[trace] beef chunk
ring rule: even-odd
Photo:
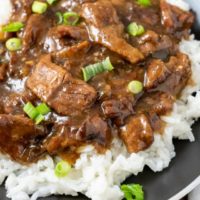
[[[79,128],[72,130],[68,124],[57,127],[55,133],[45,144],[45,146],[48,152],[52,154],[57,153],[55,152],[61,151],[67,148],[77,148],[86,143],[91,144],[97,145],[98,147],[105,148],[109,146],[111,139],[111,135],[110,130],[106,121],[102,120],[101,116],[95,115],[91,117],[90,117],[83,122],[80,126]]]
[[[69,48],[62,49],[62,50],[55,53],[55,57],[58,59],[65,59],[63,58],[67,59],[67,58],[72,62],[76,60],[87,53],[89,48],[91,47],[90,43],[88,41],[84,41],[79,43],[75,45],[74,45]]]
[[[93,41],[98,43],[104,46],[117,53],[132,63],[135,63],[143,59],[143,56],[141,52],[137,49],[128,44],[123,37],[123,30],[124,28],[121,22],[120,22],[116,12],[111,2],[109,1],[99,1],[95,3],[87,3],[83,5],[83,9],[82,14],[85,19],[87,24],[88,24],[90,37],[91,37]]]
[[[86,120],[78,131],[77,134],[76,138],[81,141],[85,141],[89,143],[93,143],[104,147],[108,147],[110,143],[111,139],[111,135],[110,130],[106,121],[103,120],[100,116],[96,115],[90,117]]]
[[[147,149],[153,142],[154,138],[152,129],[149,121],[147,117],[143,114],[139,114],[132,117],[130,117],[125,126],[121,128],[121,132],[120,135],[122,139],[126,146],[129,153],[134,153]]]
[[[182,32],[186,31],[188,35],[189,34],[188,31],[191,27],[194,21],[194,17],[192,13],[184,11],[177,7],[169,4],[164,0],[161,0],[160,3],[161,15],[162,19],[162,23],[170,33],[174,31],[177,35],[179,31],[180,32]]]
[[[0,64],[0,81],[3,81],[5,79],[6,75],[7,68],[7,64]]]
[[[67,39],[73,39],[77,41],[89,41],[89,37],[87,31],[84,27],[80,26],[74,26],[60,25],[55,27],[54,27],[49,30],[47,36],[45,40],[45,45],[44,43],[45,49],[46,49],[50,52],[54,52],[58,50],[61,50],[67,46],[72,45],[67,43]]]
[[[116,124],[119,125],[119,126],[124,124],[124,120],[130,115],[133,114],[133,102],[132,102],[128,99],[124,97],[125,98],[117,99],[105,100],[102,104],[101,106],[103,111],[104,115],[108,118],[114,119]]]
[[[136,110],[139,112],[152,112],[157,114],[158,115],[164,115],[169,113],[173,108],[173,104],[175,100],[175,98],[171,95],[167,93],[159,92],[154,92],[156,93],[151,93],[151,94],[145,97],[145,96],[141,99],[138,102],[137,107],[136,105]]]
[[[77,147],[81,145],[81,142],[76,139],[76,135],[75,134],[71,132],[70,128],[66,125],[61,125],[57,127],[56,127],[54,132],[55,132],[49,139],[45,141],[44,145],[47,150],[50,154],[57,154],[57,152],[61,152],[63,150],[68,148],[72,148]]]
[[[30,49],[33,45],[38,45],[44,42],[44,39],[46,31],[49,27],[49,24],[45,17],[42,15],[36,14],[32,14],[29,18],[26,25],[23,35],[23,50],[26,51]]]
[[[160,35],[153,31],[149,30],[148,29],[142,36],[135,38],[132,39],[135,40],[136,40],[137,45],[140,50],[144,55],[148,56],[148,55],[153,53],[156,52],[163,50],[174,53],[173,52],[177,49],[172,40],[168,35]]]
[[[162,60],[158,60],[154,59],[156,60],[152,60],[148,66],[147,69],[145,77],[145,81],[144,85],[146,89],[150,89],[156,87],[161,83],[167,79],[167,78],[171,73]]]
[[[70,74],[61,67],[54,64],[50,61],[50,56],[45,56],[47,57],[42,58],[35,68],[30,76],[27,81],[27,87],[34,93],[43,101],[49,103],[47,104],[56,110],[59,114],[68,115],[75,115],[80,112],[91,106],[94,102],[96,98],[96,92],[93,88],[83,81],[78,79],[73,78]]]
[[[181,91],[186,85],[188,81],[191,77],[191,72],[192,74],[191,68],[191,64],[188,56],[184,54],[180,53],[179,53],[175,56],[170,57],[170,58],[169,62],[166,63],[166,67],[172,72],[171,76],[168,77],[165,82],[164,82],[158,86],[158,89],[162,91],[169,92],[172,94],[177,95],[181,92]]]
[[[15,115],[9,115],[1,114],[0,117],[0,151],[4,152],[10,155],[14,160],[19,161],[27,162],[31,162],[41,154],[43,153],[43,151],[40,147],[40,150],[36,153],[35,151],[34,157],[32,157],[31,152],[37,150],[37,147],[34,147],[34,143],[33,142],[37,137],[41,137],[45,134],[45,130],[44,129],[40,127],[36,127],[34,123],[29,119],[23,116],[19,115],[13,116]],[[37,145],[38,145],[39,148],[39,142]]]
[[[50,30],[48,34],[49,36],[59,38],[68,37],[79,40],[89,40],[88,34],[86,29],[84,27],[80,26],[70,26],[64,25],[61,25],[57,26],[51,29]]]
[[[32,14],[31,6],[34,0],[13,0],[11,1],[13,6],[12,15],[10,21],[19,21],[23,22],[27,21],[28,17]]]
[[[191,68],[190,61],[187,55],[180,53],[179,53],[175,56],[171,56],[168,62],[164,63],[163,61],[159,60],[152,60],[150,64],[148,65],[145,77],[145,85],[146,89],[150,89],[155,88],[161,91],[168,92],[175,95],[179,94],[184,86],[186,85],[191,76]]]

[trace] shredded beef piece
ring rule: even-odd
[[[98,1],[100,2],[92,3],[87,3],[83,5],[83,9],[82,14],[85,19],[87,24],[88,24],[90,37],[93,41],[103,45],[113,51],[125,58],[132,63],[136,63],[144,58],[141,52],[137,49],[128,44],[123,37],[123,32],[124,28],[121,22],[120,22],[116,12],[114,8],[110,2],[108,1]]]

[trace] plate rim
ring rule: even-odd
[[[200,174],[197,178],[192,181],[189,185],[184,188],[179,192],[169,199],[170,200],[179,200],[188,194],[199,185],[200,185]]]

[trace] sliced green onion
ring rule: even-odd
[[[37,117],[35,119],[35,121],[36,125],[40,124],[43,120],[44,122],[45,117],[41,114],[37,115]]]
[[[54,4],[57,0],[47,0],[48,4],[50,5]]]
[[[11,38],[7,40],[5,46],[6,44],[6,48],[10,51],[16,51],[21,49],[22,47],[22,43],[21,39],[17,38]]]
[[[71,165],[67,162],[66,161],[62,161],[58,163],[57,164],[55,168],[55,172],[54,170],[56,176],[59,177],[63,177],[67,176],[71,169]]]
[[[39,115],[39,114],[36,108],[29,102],[24,106],[24,108],[23,109],[26,114],[33,120]]]
[[[46,12],[46,11],[48,7],[47,3],[42,2],[38,1],[34,1],[32,5],[32,11],[33,13],[42,14],[45,12]]]
[[[2,27],[2,31],[5,32],[16,32],[20,30],[24,27],[24,24],[20,22],[14,22],[10,23]]]
[[[142,35],[145,31],[144,27],[142,25],[138,25],[138,24],[134,22],[130,24],[129,24],[127,28],[128,33],[133,36],[138,36]]]
[[[50,112],[51,112],[50,108],[45,104],[47,103],[43,103],[39,105],[36,107],[37,111],[42,115],[45,115],[49,113]]]
[[[144,200],[144,194],[143,187],[139,184],[129,184],[125,185],[125,184],[121,186],[121,189],[124,194],[126,200]]]
[[[85,81],[87,82],[88,81],[93,77],[96,76],[96,75],[106,71],[112,71],[114,68],[110,61],[110,59],[108,56],[105,60],[100,63],[96,63],[96,64],[89,65],[82,69],[84,80]]]
[[[63,22],[63,16],[61,12],[56,12],[57,20],[58,18],[57,22],[58,24],[62,24]]]
[[[68,25],[72,25],[73,26],[77,25],[78,22],[80,17],[76,12],[65,12],[63,15],[63,20],[64,24]]]
[[[137,0],[138,4],[139,4],[146,7],[151,6],[151,0]]]
[[[135,80],[133,81],[131,81],[128,85],[128,89],[131,93],[136,94],[137,94],[143,91],[143,86],[142,82]]]

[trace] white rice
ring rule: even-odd
[[[37,163],[27,167],[21,165],[12,161],[6,155],[0,155],[0,184],[6,179],[5,184],[7,191],[7,196],[13,200],[35,200],[39,197],[48,196],[54,194],[77,195],[78,191],[82,193],[94,200],[118,200],[122,199],[123,195],[119,188],[119,184],[132,174],[136,175],[140,172],[142,172],[145,165],[149,166],[155,173],[162,170],[168,166],[171,160],[175,155],[174,146],[172,140],[173,138],[186,139],[194,142],[194,137],[192,133],[191,126],[196,119],[200,117],[200,91],[194,98],[191,94],[200,89],[200,80],[198,77],[200,73],[200,42],[193,39],[192,35],[189,41],[182,41],[180,45],[181,51],[189,55],[192,62],[193,79],[195,83],[194,87],[188,86],[183,92],[182,98],[175,103],[173,111],[170,116],[163,117],[163,120],[168,123],[163,135],[156,134],[154,143],[148,150],[135,154],[128,154],[125,147],[120,140],[116,139],[113,141],[111,150],[108,150],[105,155],[98,155],[95,151],[93,147],[89,146],[85,149],[83,151],[70,174],[65,178],[59,179],[54,174],[55,161],[50,157],[48,155],[45,160],[42,160]],[[2,9],[4,11],[3,16],[9,14],[10,10],[8,1],[9,0],[0,1],[0,14]],[[188,9],[188,5],[181,0],[170,0],[170,2],[180,5],[183,9]],[[0,18],[2,20],[1,13]]]

